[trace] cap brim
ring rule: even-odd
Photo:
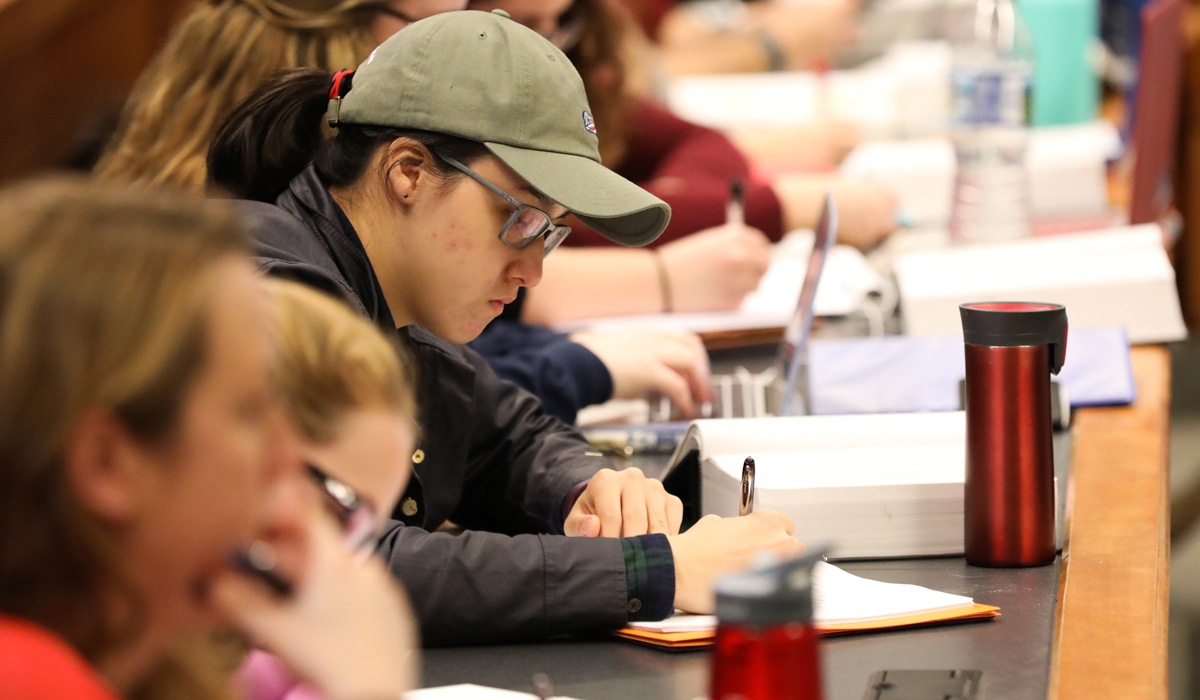
[[[630,246],[646,245],[656,239],[666,227],[670,217],[670,207],[663,201],[595,161],[581,156],[519,148],[497,143],[484,143],[489,150],[541,193],[570,210],[583,222],[614,242]]]

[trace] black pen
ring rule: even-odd
[[[727,204],[727,223],[741,227],[745,226],[745,202],[744,181],[740,178],[735,177],[730,179],[729,192],[729,196]]]

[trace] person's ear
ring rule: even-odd
[[[111,522],[125,522],[133,518],[137,510],[144,463],[136,457],[133,438],[111,412],[98,409],[88,409],[83,415],[68,439],[64,457],[64,467],[69,484],[84,508],[103,520]]]
[[[387,189],[392,198],[397,202],[413,203],[419,195],[431,189],[432,181],[429,172],[433,156],[425,146],[411,139],[404,138],[393,141],[386,156]]]

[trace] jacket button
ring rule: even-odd
[[[419,507],[416,501],[411,498],[405,498],[401,505],[402,513],[407,517],[411,517],[417,514]]]
[[[628,603],[628,612],[631,614],[635,614],[639,612],[642,608],[642,604],[640,600],[636,598],[631,598]]]
[[[421,449],[417,449],[414,453],[412,459],[414,464],[419,464],[423,462],[425,458],[425,452]]]

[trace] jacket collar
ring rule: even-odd
[[[290,182],[289,187],[276,199],[276,205],[290,212],[305,222],[322,241],[333,259],[339,271],[361,301],[375,323],[390,333],[397,328],[365,249],[351,223],[311,164]]]

